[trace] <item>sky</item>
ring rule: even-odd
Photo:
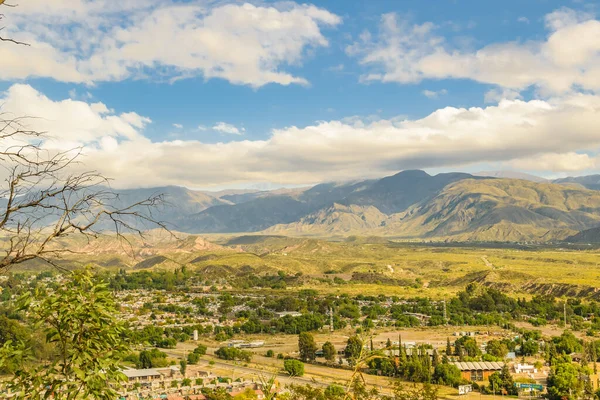
[[[597,173],[600,169],[600,4],[586,1],[512,0],[498,2],[474,0],[374,0],[368,1],[324,0],[307,3],[265,1],[173,0],[27,0],[14,7],[2,7],[1,36],[28,43],[29,47],[0,41],[0,110],[3,116],[32,116],[27,127],[48,133],[44,146],[52,151],[82,148],[85,168],[97,170],[114,179],[113,186],[125,188],[177,185],[200,189],[291,186],[385,176],[407,169],[423,169],[431,173],[452,171],[519,170],[550,178]]]

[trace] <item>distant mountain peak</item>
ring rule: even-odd
[[[478,177],[502,178],[507,179],[517,179],[530,181],[540,183],[549,182],[547,179],[534,175],[517,171],[499,170],[501,171],[483,171],[471,174]]]

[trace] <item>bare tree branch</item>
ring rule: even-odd
[[[4,180],[0,185],[0,273],[15,265],[37,259],[58,268],[56,260],[74,251],[56,245],[57,240],[68,236],[77,235],[85,237],[88,241],[97,237],[103,231],[112,231],[121,242],[134,249],[127,235],[132,233],[142,237],[146,229],[155,228],[168,229],[165,223],[156,220],[153,216],[153,210],[164,203],[163,195],[157,194],[146,199],[122,206],[123,201],[110,187],[110,180],[96,171],[73,172],[83,167],[79,160],[81,156],[81,148],[68,151],[52,151],[44,148],[42,143],[49,138],[43,133],[26,128],[27,118],[9,118],[0,112],[0,178]]]
[[[11,38],[7,38],[0,35],[0,41],[4,42],[8,42],[19,45],[30,46],[28,43],[22,42]],[[19,6],[16,4],[9,4],[5,3],[5,0],[0,0],[0,6],[9,7],[13,8]],[[5,15],[1,13],[0,14],[0,21],[4,19]],[[5,27],[0,27],[0,31],[4,30]]]

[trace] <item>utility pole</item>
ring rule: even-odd
[[[329,310],[330,318],[330,332],[333,333],[334,331],[334,325],[333,314],[333,310],[331,306]]]
[[[443,314],[444,322],[446,326],[448,325],[447,312],[446,300],[444,298],[443,303]]]

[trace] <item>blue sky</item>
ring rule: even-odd
[[[559,52],[568,44],[568,31],[577,29],[597,35],[597,4],[578,1],[525,0],[517,1],[359,1],[325,0],[309,3],[254,2],[251,9],[240,2],[131,1],[131,6],[112,10],[101,1],[73,0],[70,11],[40,1],[7,13],[7,34],[29,41],[32,48],[0,47],[0,59],[11,60],[13,68],[0,73],[0,92],[8,111],[46,115],[52,107],[61,107],[67,117],[73,104],[68,99],[90,108],[100,102],[107,110],[92,116],[103,124],[92,131],[83,126],[52,124],[56,130],[73,131],[64,142],[88,146],[92,155],[112,138],[118,144],[178,142],[188,149],[196,145],[198,157],[222,151],[218,144],[246,142],[246,148],[230,146],[224,152],[235,158],[250,156],[226,175],[204,173],[196,179],[188,173],[190,168],[207,169],[205,163],[190,164],[179,174],[167,162],[156,180],[141,179],[149,170],[122,180],[125,186],[171,183],[195,187],[243,186],[263,182],[298,184],[384,174],[403,168],[424,168],[433,171],[495,169],[520,169],[547,176],[577,175],[596,171],[598,143],[584,130],[578,146],[520,144],[523,132],[514,133],[512,146],[495,151],[484,143],[469,151],[459,146],[473,141],[456,133],[458,129],[475,130],[476,126],[461,127],[440,117],[440,110],[468,110],[480,107],[476,117],[490,121],[502,99],[519,103],[509,109],[523,119],[522,109],[538,118],[541,101],[559,110],[575,96],[590,95],[585,101],[596,102],[599,48],[592,43],[567,57],[579,60],[573,65],[563,65]],[[375,142],[393,141],[400,149],[379,159],[373,153],[352,155],[361,140],[349,141],[347,151],[320,164],[310,157],[319,153],[327,160],[327,149],[345,147],[344,136],[372,134]],[[170,18],[185,26],[170,45],[139,44],[145,17],[149,26],[168,29]],[[226,15],[243,18],[238,34],[246,38],[261,32],[245,46],[234,48],[237,43],[225,42],[219,27]],[[236,65],[227,52],[247,52],[259,62]],[[132,132],[104,125],[133,112],[140,120],[123,119]],[[458,149],[442,153],[447,141],[431,147],[429,140],[446,135]],[[266,25],[271,16],[274,22],[292,26],[271,36]],[[536,57],[545,65],[544,56],[556,63],[536,77]],[[187,37],[205,44],[197,35],[209,35],[211,41],[206,48],[186,44]],[[338,138],[312,150],[306,143],[315,134],[314,140]],[[239,135],[211,129],[219,124],[238,130]],[[194,6],[194,17],[177,13],[183,6]],[[258,19],[244,19],[245,12],[267,12]],[[491,144],[504,134],[493,132],[496,125],[489,127]],[[126,176],[126,170],[110,167],[106,173]],[[538,126],[550,123],[557,115],[544,115]],[[170,62],[173,56],[196,53],[200,55]],[[415,123],[433,113],[437,122]],[[391,123],[395,127],[385,134],[379,124]],[[532,137],[559,133],[534,131]],[[410,137],[423,134],[417,142],[409,142]],[[365,130],[361,133],[344,131],[351,128]],[[272,71],[281,75],[271,79],[267,77]],[[26,99],[45,98],[40,104]],[[277,52],[265,61],[265,52]],[[296,141],[306,154],[294,149]],[[400,151],[414,146],[414,152]]]

